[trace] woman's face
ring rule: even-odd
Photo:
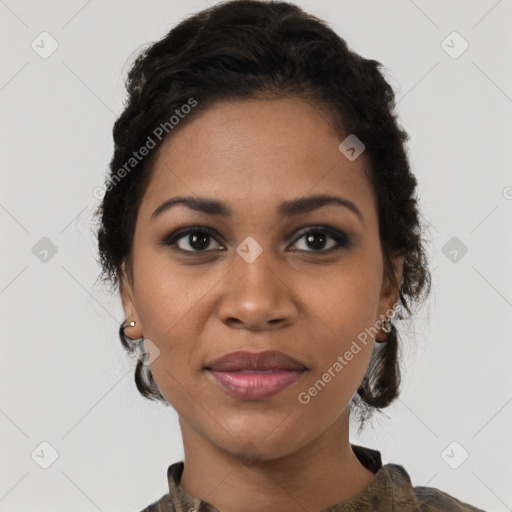
[[[138,323],[126,332],[132,339],[144,336],[151,363],[151,369],[159,389],[178,414],[184,435],[193,431],[214,446],[238,455],[248,446],[255,446],[261,457],[272,458],[292,453],[316,439],[347,414],[349,403],[367,370],[380,317],[393,307],[399,292],[385,281],[374,192],[364,172],[365,153],[351,161],[337,148],[342,141],[327,121],[327,114],[296,98],[281,99],[219,102],[169,137],[161,147],[149,185],[138,214],[130,264],[134,275],[122,281],[122,300],[127,318]],[[280,367],[263,373],[224,367],[216,373],[208,369],[214,359],[236,351],[259,352],[275,350],[295,359],[307,369],[293,372]],[[178,203],[153,216],[160,205],[171,198],[184,197],[211,202],[207,212]],[[188,227],[208,229],[208,235],[193,229],[165,245],[171,234]],[[318,195],[339,198],[340,202],[310,201]],[[395,261],[400,281],[402,259]],[[215,376],[224,377],[225,388]]]

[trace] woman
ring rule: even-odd
[[[398,327],[396,322],[428,296],[430,280],[415,193],[417,184],[406,155],[407,134],[398,125],[394,111],[394,93],[381,74],[378,62],[355,55],[328,26],[290,3],[245,0],[225,2],[186,19],[138,57],[126,80],[130,100],[114,127],[115,150],[101,208],[98,241],[104,274],[119,290],[127,320],[119,330],[124,348],[138,356],[134,382],[143,396],[169,404],[178,412],[184,447],[184,459],[168,468],[169,492],[144,511],[354,511],[479,510],[437,489],[413,486],[403,466],[382,463],[379,452],[349,443],[349,419],[359,418],[360,429],[374,412],[389,406],[399,395]]]

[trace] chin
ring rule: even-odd
[[[258,431],[252,428],[243,434],[239,431],[232,438],[224,436],[221,442],[216,444],[231,455],[238,457],[244,462],[253,463],[264,460],[271,460],[285,457],[299,450],[303,446],[307,444],[308,440],[299,438],[296,432],[286,431],[284,430],[268,435],[273,431],[267,427]]]

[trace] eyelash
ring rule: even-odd
[[[313,233],[320,234],[325,234],[336,241],[337,245],[325,250],[306,250],[303,252],[323,254],[328,254],[332,252],[351,247],[352,243],[347,235],[327,226],[310,226],[307,231],[303,232],[299,238],[295,239],[294,244],[306,236]],[[217,233],[213,230],[204,226],[196,226],[178,230],[163,238],[160,245],[171,247],[182,238],[191,234],[205,234],[210,236],[215,239]],[[173,249],[184,253],[197,254],[210,252],[212,250],[186,250],[176,247]]]

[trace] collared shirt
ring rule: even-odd
[[[355,445],[351,445],[353,452],[361,463],[368,469],[375,473],[375,477],[365,489],[350,499],[323,509],[319,512],[486,512],[461,501],[437,489],[429,487],[413,487],[409,475],[401,465],[390,463],[382,466],[381,455],[379,451]],[[180,486],[180,482],[184,467],[184,461],[172,464],[167,471],[167,476],[169,487],[169,492],[140,512],[221,512],[208,502],[191,496]]]

